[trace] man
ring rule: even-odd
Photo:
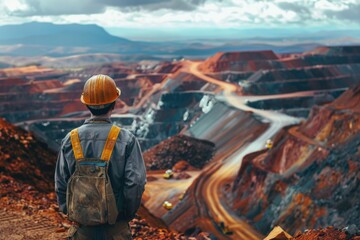
[[[122,92],[117,88],[113,79],[105,75],[95,75],[86,81],[80,101],[85,104],[91,113],[91,118],[87,119],[83,125],[67,134],[62,142],[58,157],[55,174],[55,189],[57,194],[60,211],[68,215],[69,219],[78,223],[69,229],[69,239],[131,239],[131,231],[128,223],[134,216],[140,205],[141,199],[146,181],[146,172],[140,147],[136,138],[128,131],[111,124],[110,117],[115,105],[116,100]]]

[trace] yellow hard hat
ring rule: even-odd
[[[84,86],[83,92],[80,99],[83,104],[97,106],[107,104],[114,102],[121,94],[121,89],[117,88],[114,80],[110,77],[106,75],[99,74],[93,76],[87,80]]]

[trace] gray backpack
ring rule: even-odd
[[[121,129],[117,126],[113,125],[109,133],[100,159],[98,158],[88,158],[84,157],[78,134],[78,129],[71,130],[71,142],[76,161],[76,167],[73,174],[68,181],[66,199],[69,220],[76,222],[82,225],[89,226],[104,224],[115,224],[118,215],[118,211],[114,194],[108,174],[109,161],[119,133]]]

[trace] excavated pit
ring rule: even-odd
[[[308,96],[280,98],[262,100],[258,100],[248,101],[247,105],[253,108],[259,109],[272,110],[279,111],[291,116],[302,118],[308,118],[312,107],[317,105],[317,106],[326,104],[331,102],[338,97],[346,90],[341,89],[339,90],[332,90],[319,92],[312,96]]]
[[[359,169],[360,165],[359,160],[360,133],[359,124],[359,87],[347,91],[331,104],[314,108],[308,120],[300,125],[282,130],[274,139],[274,146],[271,150],[248,159],[246,163],[242,165],[232,190],[234,195],[232,203],[229,203],[239,215],[244,216],[261,232],[266,233],[270,231],[272,226],[279,225],[284,226],[289,233],[294,234],[296,231],[327,226],[334,226],[338,228],[343,228],[352,224],[359,225]]]
[[[345,65],[319,66],[305,68],[270,70],[261,70],[255,73],[245,81],[242,84],[244,92],[249,94],[262,95],[276,94],[296,92],[302,91],[321,90],[343,88],[355,86],[358,82],[360,71],[360,64],[349,64]]]
[[[252,112],[239,110],[226,102],[228,95],[217,96],[224,85],[207,82],[190,72],[187,61],[169,63],[145,70],[136,65],[125,65],[120,63],[104,64],[67,72],[35,66],[0,70],[0,114],[9,121],[31,131],[48,145],[37,142],[33,135],[1,121],[0,150],[0,205],[7,212],[0,212],[0,222],[3,223],[5,214],[22,229],[29,230],[27,221],[38,221],[34,231],[18,231],[28,239],[41,239],[50,232],[60,233],[52,238],[57,239],[69,225],[59,213],[53,189],[53,171],[56,155],[46,145],[57,151],[61,139],[70,130],[82,124],[88,113],[79,100],[84,80],[100,72],[111,75],[123,90],[123,95],[112,119],[117,124],[132,131],[138,138],[143,150],[150,149],[144,154],[149,170],[148,189],[144,196],[141,213],[147,220],[137,218],[131,222],[133,236],[145,239],[185,239],[184,235],[162,229],[166,224],[170,229],[186,233],[193,233],[196,240],[217,236],[220,240],[224,235],[219,224],[219,217],[211,211],[221,206],[229,211],[229,219],[236,214],[265,236],[277,223],[292,234],[298,231],[332,225],[338,228],[350,229],[354,225],[359,225],[359,143],[359,87],[346,92],[329,105],[324,105],[334,99],[345,89],[358,83],[360,72],[359,46],[321,48],[302,54],[276,55],[270,51],[230,53],[219,53],[202,64],[201,69],[208,76],[239,86],[242,90],[233,94],[271,95],[302,91],[327,90],[321,95],[247,101],[247,106],[254,109],[281,110],[287,114],[309,119],[298,125],[286,127],[274,135],[272,149],[248,154],[244,158],[238,174],[224,174],[218,177],[217,186],[205,192],[212,176],[218,171],[227,158],[241,149],[245,149],[271,126],[271,122]],[[322,236],[341,238],[338,232],[320,230],[312,235],[306,235],[313,230],[304,233],[302,239],[312,239]],[[210,205],[208,201],[208,192],[221,194],[221,202]],[[0,232],[12,237],[16,229],[1,223]],[[164,170],[169,168],[174,170],[175,177],[170,180],[163,179]],[[162,206],[163,200],[170,200],[175,207],[169,211]],[[17,214],[25,214],[29,219],[22,224]],[[198,229],[206,230],[214,234],[199,233]],[[40,216],[43,220],[35,220],[31,218]],[[117,114],[129,113],[126,117]]]

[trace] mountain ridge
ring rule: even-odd
[[[172,41],[148,41],[148,31],[143,32],[139,29],[137,29],[139,36],[143,36],[141,40],[133,40],[117,36],[122,34],[126,35],[126,31],[121,32],[117,32],[116,36],[109,32],[104,28],[95,24],[57,24],[46,22],[30,22],[26,23],[0,26],[0,55],[11,56],[42,56],[59,57],[72,55],[96,53],[114,53],[124,55],[146,55],[146,59],[160,56],[172,59],[179,57],[191,58],[208,57],[218,52],[231,51],[249,51],[270,49],[278,53],[297,53],[307,51],[318,46],[339,44],[344,42],[348,45],[358,43],[358,39],[346,39],[322,41],[308,40],[305,42],[294,41],[280,38],[276,40],[266,39],[259,40],[250,38],[246,39],[237,38],[231,41],[224,40],[214,41],[210,41],[210,39],[198,41],[181,41],[181,36],[177,36],[176,40]],[[219,33],[220,38],[223,36]]]
[[[0,44],[28,44],[49,46],[87,46],[122,43],[129,43],[133,42],[127,39],[111,35],[103,28],[95,24],[56,24],[44,22],[31,22],[15,25],[6,25],[0,26]]]

